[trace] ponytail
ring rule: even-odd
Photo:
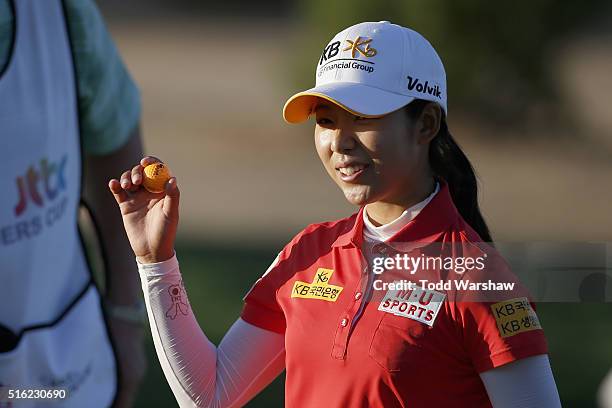
[[[476,175],[470,162],[460,147],[455,141],[449,131],[446,120],[443,113],[439,131],[430,143],[429,154],[430,165],[436,177],[444,179],[447,183],[453,202],[464,220],[476,231],[482,241],[492,243],[492,239],[487,225],[480,211],[478,203],[478,188]],[[418,118],[429,101],[421,100],[415,100],[406,107],[408,113],[411,118]]]

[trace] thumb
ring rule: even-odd
[[[168,181],[165,186],[165,192],[166,194],[164,198],[163,207],[164,212],[167,217],[172,220],[178,220],[179,210],[179,204],[180,192],[178,187],[176,177],[171,177]]]

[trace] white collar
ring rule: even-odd
[[[371,222],[367,213],[367,204],[365,207],[363,213],[363,218],[364,226],[363,230],[364,238],[368,241],[386,241],[402,229],[406,225],[417,216],[422,209],[430,202],[439,190],[439,184],[436,180],[436,186],[433,192],[424,200],[408,208],[396,219],[386,224],[380,226],[376,226]]]

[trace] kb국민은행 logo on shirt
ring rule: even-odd
[[[510,337],[517,334],[533,330],[542,329],[538,318],[527,298],[522,297],[499,302],[491,305],[491,309],[494,315],[498,329],[502,337]]]
[[[423,323],[431,327],[434,323],[446,295],[438,291],[417,288],[404,290],[399,289],[395,290],[388,290],[380,304],[378,310],[415,320]]]
[[[334,272],[332,269],[318,268],[312,282],[296,281],[292,289],[291,296],[293,298],[318,299],[333,302],[335,302],[338,298],[343,289],[343,287],[329,283]]]

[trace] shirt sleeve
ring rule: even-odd
[[[84,148],[89,153],[99,155],[111,153],[125,143],[137,125],[141,115],[140,97],[138,89],[127,70],[93,0],[64,0],[65,8],[77,77],[80,124]]]
[[[501,256],[490,255],[491,258],[481,276],[472,275],[471,279],[480,282],[512,283],[512,290],[483,290],[463,296],[463,300],[456,301],[458,321],[467,353],[478,373],[528,357],[548,352],[547,342],[533,303],[528,291],[511,271],[507,263]]]
[[[495,408],[531,408],[535,407],[550,408],[561,408],[560,399],[548,357],[547,355],[537,355],[494,369],[481,373],[480,375],[492,405]]]
[[[277,301],[277,291],[282,283],[279,277],[281,271],[285,250],[283,250],[277,256],[265,272],[252,286],[243,298],[244,303],[241,315],[243,320],[261,328],[279,333],[284,334],[286,326],[284,314]]]
[[[283,371],[285,364],[284,336],[252,325],[240,319],[236,320],[217,347],[209,340],[199,325],[191,308],[179,268],[178,261],[175,256],[169,260],[155,264],[138,264],[148,317],[156,353],[167,381],[180,407],[239,407],[244,405],[264,388]]]

